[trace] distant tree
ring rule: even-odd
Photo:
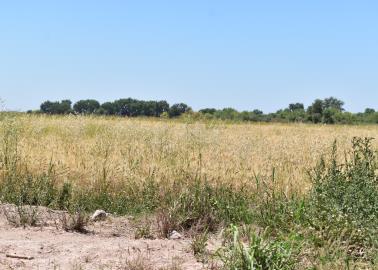
[[[376,113],[373,113],[369,115],[369,122],[372,123],[378,124],[378,112],[374,112]]]
[[[239,113],[238,118],[239,118],[244,121],[253,121],[254,117],[254,116],[258,116],[256,115],[252,112],[247,111],[243,111]]]
[[[366,114],[370,114],[375,113],[375,109],[370,108],[366,108],[364,113]]]
[[[131,104],[132,109],[133,107],[134,109],[134,116],[140,116],[138,115],[160,117],[164,112],[168,112],[169,110],[169,104],[165,101],[158,101],[160,102],[154,101],[136,101]]]
[[[226,108],[219,110],[212,108],[206,108],[199,111],[199,113],[192,113],[187,116],[193,119],[215,119],[253,121],[278,122],[299,122],[310,121],[314,123],[324,123],[328,124],[341,123],[346,124],[359,123],[378,123],[378,112],[371,108],[367,108],[363,113],[351,113],[343,111],[344,102],[334,97],[330,97],[323,100],[317,98],[305,111],[303,103],[293,103],[289,104],[288,108],[282,109],[274,113],[264,114],[261,110],[245,111],[240,112],[232,108]],[[191,111],[190,107],[182,102],[171,106],[165,101],[147,101],[127,98],[117,100],[113,102],[106,102],[101,105],[95,100],[88,99],[79,101],[74,104],[73,108],[76,113],[85,114],[116,115],[134,117],[140,116],[155,117],[176,117]],[[67,114],[73,112],[72,107],[72,102],[68,100],[59,101],[46,101],[41,104],[39,111],[28,111],[28,113],[63,114]]]
[[[72,112],[71,106],[72,102],[69,100],[62,100],[61,102],[55,101],[57,102],[46,101],[42,103],[40,107],[41,111],[42,112],[48,114],[67,114]]]
[[[326,124],[335,124],[336,122],[336,116],[340,111],[335,108],[331,108],[333,107],[329,108],[328,108],[323,111],[322,122]]]
[[[58,114],[67,114],[72,112],[72,107],[71,109],[72,102],[69,100],[63,100],[59,103],[58,108]]]
[[[183,103],[180,103],[172,105],[169,111],[169,117],[177,117],[183,114],[191,111],[191,108],[187,105]]]
[[[320,123],[322,120],[323,111],[324,107],[324,103],[323,100],[317,99],[312,103],[312,105],[308,107],[307,112],[310,121],[311,121],[314,123]]]
[[[290,103],[288,109],[292,112],[300,110],[304,110],[304,105],[301,103],[292,103],[291,105]]]
[[[338,99],[333,97],[329,97],[329,98],[324,99],[323,104],[323,109],[328,109],[332,108],[339,111],[344,111],[343,105],[344,107],[344,102]]]
[[[234,120],[239,118],[240,113],[236,110],[233,108],[224,108],[224,109],[217,111],[216,114],[217,118],[219,118],[225,120]]]
[[[44,113],[48,114],[52,114],[54,103],[50,101],[47,101],[43,102],[40,106],[40,110]]]
[[[164,113],[169,113],[169,104],[165,101],[145,101],[128,98],[126,99],[121,99],[117,100],[112,103],[108,102],[103,104],[101,106],[107,114],[114,114],[124,116],[134,117],[139,116],[149,116],[160,117]]]
[[[218,111],[214,108],[207,108],[199,110],[200,113],[205,114],[210,114],[212,115],[216,113]]]
[[[115,114],[123,116],[132,116],[133,113],[133,109],[131,105],[136,101],[128,97],[128,99],[121,99],[114,101]]]
[[[252,111],[253,114],[258,115],[263,115],[263,111],[256,109]]]
[[[325,108],[323,100],[317,99],[311,104],[313,105],[309,106],[308,111],[311,114],[322,114],[323,112],[324,106]]]
[[[148,116],[150,117],[155,116],[156,104],[156,102],[154,101],[139,101],[136,105],[137,108],[136,113],[137,111],[136,116],[140,116],[140,115],[144,116]]]
[[[85,100],[81,100],[75,103],[73,107],[74,111],[79,114],[92,114],[96,112],[100,107],[100,103],[97,101],[92,99],[89,99]]]
[[[358,122],[358,119],[357,114],[355,114],[348,112],[341,112],[337,111],[334,116],[335,122],[335,123],[348,124],[352,124]]]
[[[170,109],[169,103],[167,101],[161,100],[163,101],[159,101],[156,103],[155,114],[156,117],[160,117],[163,113],[168,113],[169,111],[169,107]]]
[[[128,116],[133,117],[143,115],[143,111],[144,101],[140,101],[132,99],[127,99],[127,101],[125,104],[123,108]]]
[[[336,122],[337,122],[337,117],[335,115],[339,113],[344,111],[343,104],[344,106],[344,102],[340,100],[333,97],[331,97],[323,100],[317,99],[314,101],[312,105],[308,107],[307,111],[308,119],[314,123],[318,123],[323,122],[323,123],[332,124]]]
[[[98,111],[102,114],[107,115],[115,115],[117,110],[116,111],[116,107],[114,103],[112,102],[106,102],[104,103],[100,106],[100,109],[102,110]]]
[[[302,122],[306,121],[306,112],[305,112],[303,104],[299,103],[295,103],[297,104],[290,104],[288,108],[281,110],[277,111],[274,117],[275,118],[279,119],[285,122]]]

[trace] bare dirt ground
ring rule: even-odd
[[[117,217],[109,217],[104,221],[90,223],[87,227],[89,232],[85,234],[73,232],[67,232],[60,227],[59,212],[43,208],[38,208],[38,219],[44,221],[37,227],[16,227],[10,223],[5,214],[15,207],[10,205],[0,205],[0,269],[101,269],[128,269],[128,262],[139,260],[144,261],[147,269],[175,269],[172,265],[177,264],[182,267],[178,269],[204,269],[204,265],[197,262],[190,249],[191,239],[185,238],[179,240],[159,239],[152,240],[144,239],[135,240],[135,225],[131,218]],[[12,258],[11,256],[22,257],[26,258]]]

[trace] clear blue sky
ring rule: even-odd
[[[23,110],[38,108],[40,103],[45,100],[94,98],[103,101],[127,97],[146,99],[166,99],[171,103],[184,101],[196,109],[206,107],[234,107],[241,110],[258,108],[270,112],[286,106],[291,102],[300,101],[308,105],[314,99],[335,96],[345,101],[347,110],[360,111],[367,107],[378,109],[378,1],[374,0],[295,0],[269,0],[265,1],[243,0],[190,0],[184,1],[146,0],[70,0],[58,1],[20,0],[16,1],[2,1],[0,8],[0,98],[5,99],[7,108]]]

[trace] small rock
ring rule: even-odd
[[[92,215],[91,220],[94,221],[101,221],[106,219],[108,215],[108,213],[107,213],[103,210],[96,210],[94,214]]]
[[[178,240],[183,238],[181,234],[174,230],[175,231],[173,231],[170,233],[169,238],[171,240]]]

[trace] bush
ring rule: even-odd
[[[377,160],[371,144],[372,139],[368,138],[363,139],[359,138],[354,138],[352,143],[353,148],[351,154],[345,156],[345,163],[339,163],[337,159],[337,150],[335,142],[331,158],[328,162],[322,159],[316,169],[312,172],[313,188],[308,200],[307,211],[307,222],[317,233],[316,235],[321,243],[337,241],[344,245],[349,256],[367,259],[371,257],[378,246],[378,178],[376,173],[377,167]]]

